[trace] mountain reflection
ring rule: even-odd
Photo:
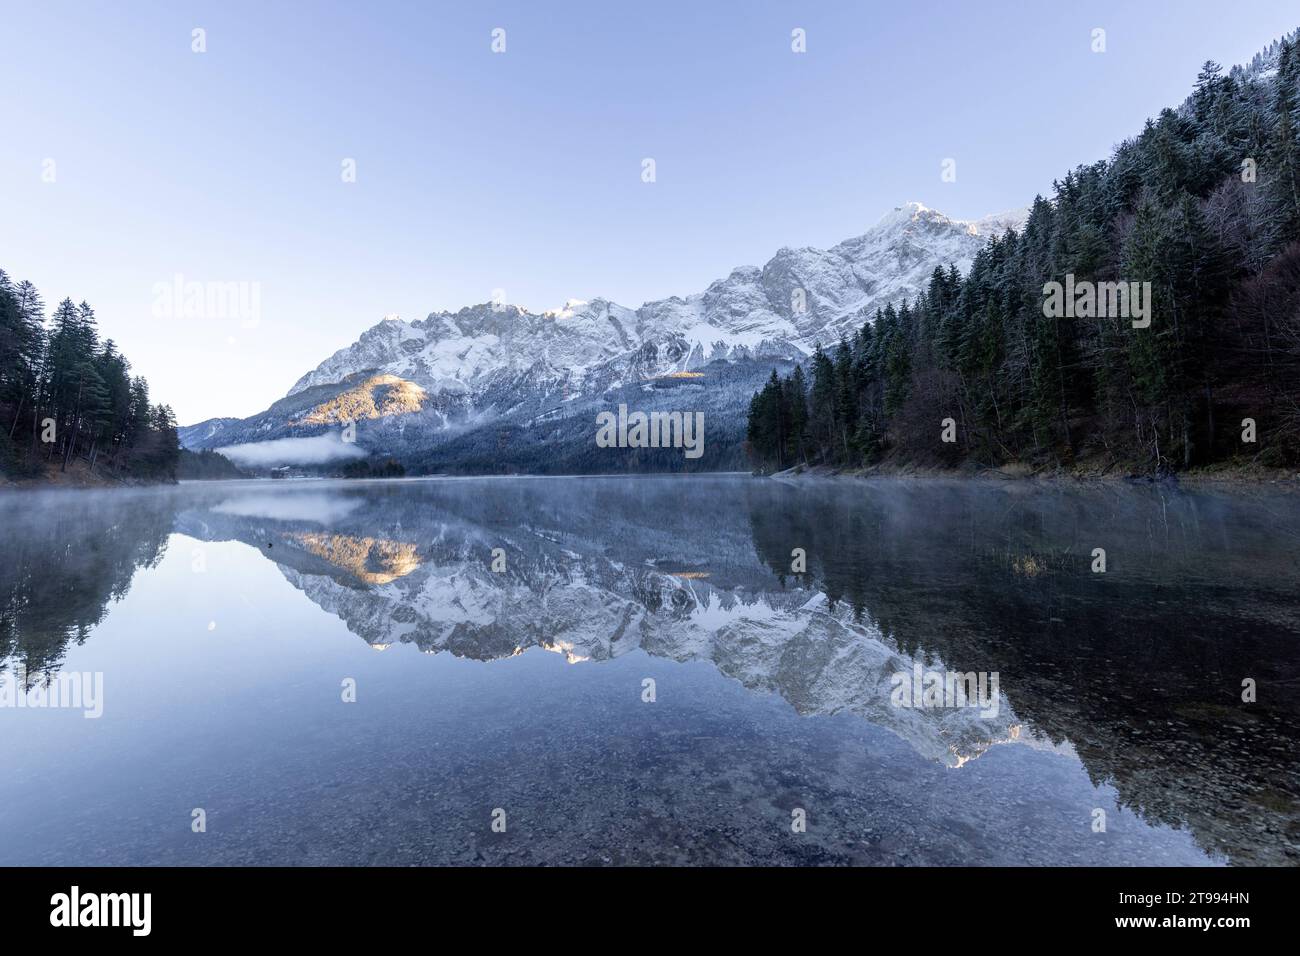
[[[1300,773],[1296,704],[1300,519],[1292,497],[1262,492],[1231,497],[1146,487],[908,482],[783,484],[718,477],[687,479],[499,480],[337,484],[189,486],[162,494],[64,495],[58,507],[24,509],[0,498],[0,512],[16,531],[0,576],[0,658],[37,674],[57,668],[69,641],[81,641],[129,587],[133,570],[157,563],[172,531],[205,541],[239,540],[275,563],[288,582],[377,649],[403,644],[488,662],[538,646],[575,662],[599,662],[637,650],[676,661],[704,660],[753,691],[778,694],[801,714],[851,713],[892,730],[925,756],[956,768],[1002,742],[1077,753],[1095,785],[1114,785],[1122,803],[1154,822],[1189,828],[1204,849],[1242,863],[1294,863],[1298,860]],[[909,709],[890,704],[891,677],[914,667],[1000,674],[1000,707],[991,717],[971,708]],[[1260,687],[1257,704],[1240,701],[1244,677]],[[1094,548],[1106,549],[1106,573],[1092,573]],[[806,572],[791,571],[795,548],[806,554]]]
[[[351,573],[361,582],[372,585],[385,584],[411,573],[422,563],[416,544],[374,538],[334,534],[301,532],[291,535],[291,539],[307,551]]]

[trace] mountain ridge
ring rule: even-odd
[[[815,246],[782,246],[761,266],[745,264],[734,267],[725,278],[716,279],[702,292],[684,297],[676,295],[646,302],[634,310],[601,296],[588,300],[570,298],[562,307],[535,312],[521,305],[486,302],[465,306],[458,310],[430,312],[425,318],[409,321],[389,315],[364,331],[353,344],[342,349],[299,378],[286,394],[290,396],[314,384],[324,384],[342,380],[336,360],[366,351],[356,347],[383,337],[399,336],[399,341],[411,341],[413,337],[401,335],[400,328],[426,331],[449,326],[462,337],[481,334],[482,329],[466,328],[460,322],[478,318],[488,309],[507,318],[528,316],[559,321],[585,320],[602,314],[623,336],[624,345],[629,345],[623,320],[636,316],[638,331],[646,317],[673,313],[673,306],[688,307],[691,302],[703,302],[706,307],[724,304],[723,299],[737,284],[765,278],[776,278],[787,263],[832,256],[852,263],[864,256],[866,241],[885,230],[906,231],[909,225],[920,224],[930,228],[954,227],[980,246],[989,236],[1022,225],[1029,209],[1011,210],[973,220],[952,219],[918,202],[908,202],[883,215],[869,231],[843,240],[825,249]],[[770,330],[772,326],[751,324],[732,329],[727,346],[753,345],[749,332]],[[953,252],[961,252],[953,261],[964,273],[974,251],[958,246]],[[790,307],[788,302],[774,302],[769,295],[752,303],[775,311],[778,306]],[[856,314],[880,296],[869,295],[849,312]],[[347,363],[348,373],[370,367],[362,359]],[[915,285],[917,292],[931,270],[927,270]],[[703,343],[712,346],[725,339]]]
[[[536,312],[515,304],[481,303],[409,321],[388,315],[299,378],[282,398],[265,411],[245,419],[213,418],[179,430],[185,447],[231,449],[237,460],[241,446],[265,440],[320,434],[306,426],[331,418],[323,409],[336,402],[330,390],[353,390],[350,402],[368,404],[354,390],[376,376],[422,397],[415,408],[407,404],[400,423],[374,417],[358,429],[358,443],[368,451],[428,465],[433,447],[488,425],[532,429],[542,417],[591,409],[615,393],[635,393],[642,386],[686,373],[706,379],[726,366],[735,394],[712,406],[728,415],[741,413],[754,383],[777,365],[786,367],[856,331],[880,309],[920,294],[935,267],[965,270],[990,236],[1021,225],[1028,210],[1014,210],[975,220],[955,220],[914,201],[888,211],[868,230],[825,249],[812,246],[779,248],[762,266],[740,265],[699,292],[649,301],[634,310],[605,298],[568,299],[562,307]],[[712,467],[735,466],[735,454],[711,459]],[[739,440],[733,429],[722,436],[727,449]]]

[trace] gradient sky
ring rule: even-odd
[[[961,219],[1026,205],[1072,166],[1100,159],[1156,112],[1185,98],[1204,59],[1238,63],[1300,23],[1295,0],[1065,2],[676,3],[171,2],[67,3],[2,1],[0,44],[0,269],[35,282],[51,307],[66,295],[95,306],[103,335],[112,336],[182,422],[261,411],[307,371],[389,313],[409,319],[488,300],[499,287],[508,301],[538,310],[600,295],[634,308],[645,300],[698,291],[739,264],[760,264],[782,245],[828,246],[863,231],[895,205],[914,199]],[[236,318],[156,317],[154,286],[179,274],[188,281],[259,283],[260,323],[249,329]],[[807,54],[790,52],[794,27],[807,30]],[[1107,30],[1107,52],[1090,52],[1094,27]],[[207,53],[191,52],[193,28],[206,29]],[[494,27],[506,29],[506,53],[490,52]],[[644,157],[657,161],[657,183],[640,180]],[[957,182],[941,182],[940,163],[957,160]],[[342,182],[343,159],[357,160],[357,182]],[[45,160],[54,159],[55,183],[42,181]]]

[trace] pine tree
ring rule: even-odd
[[[806,453],[809,459],[835,464],[890,457],[913,461],[930,446],[911,437],[928,429],[937,406],[961,421],[960,454],[991,464],[1028,455],[1042,463],[1067,462],[1084,453],[1157,470],[1185,467],[1243,453],[1239,443],[1220,438],[1221,420],[1251,411],[1270,421],[1262,461],[1300,463],[1300,167],[1300,51],[1295,33],[1276,45],[1277,75],[1264,75],[1262,57],[1248,70],[1205,63],[1184,108],[1164,110],[1103,161],[1069,170],[1047,197],[1036,197],[1024,229],[990,239],[963,277],[953,265],[933,270],[920,297],[884,307],[830,357],[819,348],[810,361]],[[1078,283],[1150,284],[1149,328],[1132,327],[1133,314],[1060,314],[1044,308],[1045,286],[1068,278]],[[792,410],[787,378],[780,383]]]
[[[852,350],[846,338],[841,338],[837,347],[834,372],[835,390],[835,418],[838,443],[836,453],[844,463],[851,463],[853,458],[852,438],[856,434],[858,417],[858,400],[855,369]]]
[[[789,461],[806,464],[807,458],[806,450],[808,419],[809,421],[807,387],[801,365],[796,365],[786,385],[786,403],[789,409],[789,428],[788,451]]]
[[[835,417],[836,388],[833,362],[818,345],[811,360],[812,383],[810,388],[808,432],[815,452],[820,459],[833,454],[837,429]]]
[[[64,471],[75,459],[84,458],[92,472],[102,472],[105,453],[112,473],[125,468],[148,478],[171,478],[179,458],[174,415],[166,406],[151,406],[145,379],[130,377],[130,364],[110,339],[100,345],[94,311],[86,302],[78,306],[65,297],[54,310],[47,330],[41,296],[30,282],[15,283],[0,270],[0,417],[0,469],[28,476],[39,473],[39,460],[57,460]],[[54,436],[42,453],[40,445],[47,435],[46,420],[53,422]]]

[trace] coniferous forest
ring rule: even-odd
[[[168,405],[152,404],[144,377],[130,375],[131,367],[112,339],[101,339],[92,307],[64,298],[47,321],[42,297],[30,281],[14,282],[0,269],[0,475],[21,479],[77,471],[104,480],[173,481],[179,452],[174,413]]]
[[[814,354],[790,375],[773,377],[751,400],[747,432],[750,457],[762,471],[805,464],[855,468],[879,463],[928,467],[1027,465],[1037,468],[1126,469],[1155,475],[1224,462],[1280,468],[1300,464],[1300,32],[1280,42],[1245,70],[1205,63],[1184,106],[1165,110],[1104,161],[1079,167],[1054,184],[1052,199],[1036,197],[1023,228],[989,240],[964,277],[953,267],[935,270],[923,295],[863,318],[860,332]],[[1053,317],[1044,306],[1046,283],[1068,281],[1150,283],[1150,326],[1136,329],[1128,317]]]

